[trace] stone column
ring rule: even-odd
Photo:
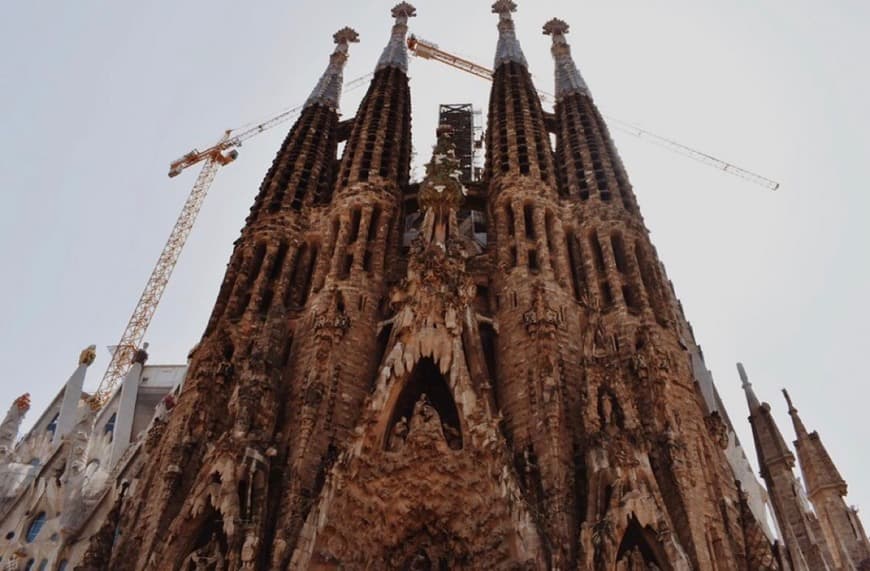
[[[134,359],[133,364],[123,380],[117,408],[109,469],[118,461],[131,442],[134,417],[139,385],[144,364],[148,356],[146,351],[149,344],[145,343],[142,349],[138,350]]]
[[[52,443],[58,443],[72,430],[76,423],[78,406],[81,398],[82,389],[87,369],[94,361],[96,357],[96,345],[91,345],[80,353],[78,366],[67,382],[65,388],[56,428]]]

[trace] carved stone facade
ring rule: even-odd
[[[396,24],[355,118],[340,121],[338,111],[342,71],[357,32],[346,28],[335,34],[336,51],[269,169],[232,255],[209,324],[191,358],[183,390],[135,446],[136,454],[108,483],[101,513],[88,520],[90,545],[75,569],[96,570],[580,569],[594,571],[737,571],[807,569],[859,570],[868,553],[861,523],[842,501],[845,485],[816,437],[798,430],[798,450],[818,519],[799,512],[795,525],[779,523],[784,541],[773,542],[763,520],[763,490],[744,468],[747,463],[705,368],[696,342],[645,228],[631,185],[602,118],[570,54],[567,23],[555,19],[545,25],[556,64],[556,112],[543,111],[512,21],[513,1],[495,2],[499,36],[489,110],[484,181],[464,180],[448,128],[441,128],[424,181],[411,184],[411,107],[405,41],[413,6],[403,2],[392,9]],[[766,430],[760,459],[778,518],[797,514],[779,493],[792,471],[781,437],[751,402],[754,429]],[[470,212],[489,221],[485,244],[462,230]],[[768,441],[782,453],[768,457]],[[848,524],[854,539],[842,539]]]

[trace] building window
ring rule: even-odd
[[[40,563],[37,569],[37,571],[44,571],[46,570],[48,565],[48,561],[47,559],[43,559]]]
[[[50,434],[54,435],[57,429],[57,422],[59,417],[59,413],[55,413],[50,422],[46,427],[46,431],[52,433]]]
[[[35,560],[33,559],[29,559],[26,564],[24,568],[24,571],[31,571],[35,562]]]
[[[104,434],[108,434],[111,442],[113,439],[113,435],[115,427],[117,413],[113,413],[108,420],[104,426]]]
[[[58,571],[66,571],[67,566],[68,562],[67,560],[62,560],[59,564],[57,570]]]
[[[32,543],[40,532],[46,521],[46,512],[40,512],[31,522],[28,527],[26,533],[26,539],[27,543]]]

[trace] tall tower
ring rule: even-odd
[[[808,432],[791,400],[787,391],[783,390],[797,438],[794,442],[796,449],[808,495],[820,523],[823,535],[829,546],[833,567],[844,570],[861,569],[870,564],[870,541],[855,510],[846,504],[844,498],[847,493],[847,485],[823,444],[817,431]]]
[[[515,30],[512,0],[498,0],[492,7],[498,18],[484,180],[469,190],[467,150],[457,152],[456,139],[469,135],[442,124],[423,181],[411,182],[411,105],[406,37],[415,9],[405,1],[392,8],[393,29],[356,116],[342,121],[338,112],[343,67],[356,32],[346,28],[335,34],[336,50],[261,187],[235,248],[212,315],[174,410],[156,425],[117,480],[116,504],[92,539],[83,569],[142,570],[536,569],[610,571],[641,571],[825,569],[803,558],[803,543],[794,551],[794,566],[778,559],[725,458],[722,416],[708,408],[696,381],[677,301],[644,225],[625,169],[567,43],[568,24],[555,18],[546,24],[556,68],[556,112],[544,112]],[[793,482],[781,437],[759,406],[753,409],[774,498],[787,518],[801,506],[778,492]],[[463,231],[463,214],[484,207],[488,222],[486,246]],[[800,511],[785,541],[803,541],[815,532]],[[402,220],[420,221],[419,231],[408,245]]]

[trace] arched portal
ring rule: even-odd
[[[449,446],[454,449],[462,449],[461,425],[457,408],[449,385],[437,366],[431,358],[425,357],[420,360],[407,380],[393,408],[385,435],[385,447],[389,445],[390,438],[393,434],[397,423],[404,418],[406,423],[412,419],[417,404],[424,398],[439,415],[443,433]]]
[[[668,562],[667,556],[663,548],[657,539],[655,531],[648,526],[641,526],[636,516],[632,515],[617,552],[617,569],[631,571],[635,569],[654,569],[662,571],[672,571],[672,567]],[[642,561],[643,567],[637,566]]]

